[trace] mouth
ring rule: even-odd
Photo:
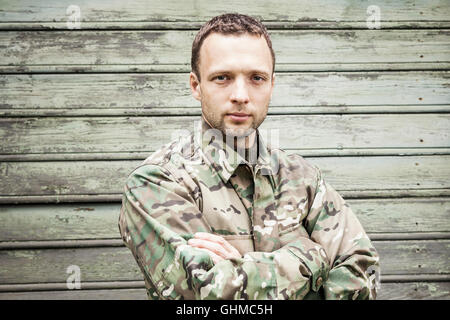
[[[251,115],[244,113],[237,112],[233,113],[228,113],[227,116],[232,120],[236,122],[244,122],[251,117],[249,116]]]

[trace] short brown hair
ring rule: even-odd
[[[269,34],[268,34],[267,30],[263,24],[250,16],[234,13],[228,13],[213,18],[202,26],[194,39],[192,47],[191,66],[192,71],[196,74],[197,78],[200,80],[199,66],[200,54],[200,49],[203,42],[209,34],[214,33],[227,34],[225,35],[233,34],[237,34],[239,35],[247,33],[254,35],[263,36],[265,38],[271,53],[273,67],[272,72],[274,71],[275,63],[275,56]]]

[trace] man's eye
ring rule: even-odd
[[[218,75],[220,76],[216,76],[216,80],[223,81],[224,81],[228,78],[224,75]]]
[[[260,82],[258,81],[264,81],[264,78],[260,76],[255,75],[254,77],[253,75],[253,80]]]

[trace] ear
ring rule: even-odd
[[[190,86],[192,95],[196,100],[201,101],[201,93],[200,82],[195,74],[196,73],[190,72]]]

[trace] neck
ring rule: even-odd
[[[241,155],[245,160],[251,164],[255,164],[258,157],[258,148],[257,135],[255,130],[251,135],[243,137],[239,137],[229,136],[226,137],[226,143],[231,147],[233,147],[234,151]],[[229,142],[233,141],[233,145]]]
[[[232,140],[234,140],[234,149],[247,149],[252,148],[255,143],[256,137],[256,131],[253,131],[250,135],[242,137],[236,137]]]

